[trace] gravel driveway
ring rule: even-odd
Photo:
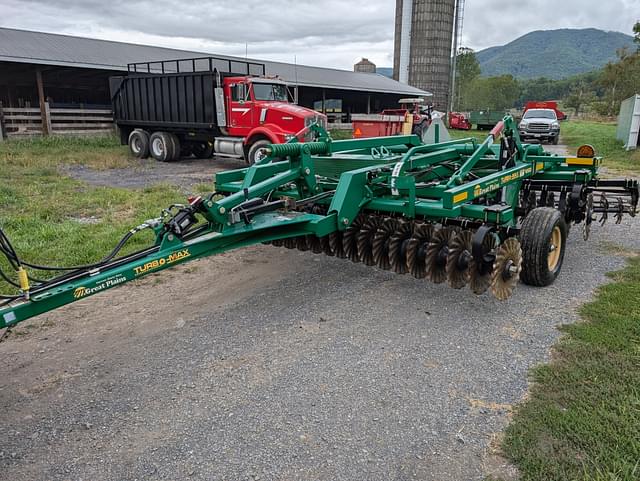
[[[526,395],[528,369],[548,359],[549,349],[559,335],[557,325],[577,321],[576,308],[591,297],[595,287],[605,281],[605,273],[625,265],[617,245],[640,250],[640,222],[627,218],[621,226],[594,227],[591,241],[583,243],[579,226],[572,230],[563,271],[554,286],[540,289],[520,285],[511,299],[500,303],[489,295],[479,296],[334,258],[262,245],[200,261],[98,295],[25,323],[0,344],[5,371],[0,381],[0,479],[5,480],[276,480],[479,480],[501,466],[500,460],[490,455],[492,441],[508,422],[511,406]]]
[[[528,368],[547,359],[549,348],[558,336],[557,325],[576,320],[575,308],[591,296],[594,287],[605,280],[604,273],[623,266],[623,260],[602,247],[604,240],[639,249],[640,225],[631,221],[598,231],[585,245],[574,228],[563,272],[554,286],[542,290],[521,285],[509,301],[501,303],[486,295],[481,297],[342,260],[262,245],[199,263],[193,271],[182,269],[163,283],[160,276],[131,287],[119,288],[37,320],[0,345],[0,353],[7,369],[0,382],[1,433],[0,478],[8,480],[91,480],[176,479],[231,480],[241,479],[316,480],[480,480],[486,472],[489,440],[507,424],[510,406],[525,396]],[[246,277],[233,284],[239,269]],[[188,293],[196,290],[194,304]]]

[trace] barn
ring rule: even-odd
[[[110,110],[109,77],[126,73],[128,64],[199,57],[212,55],[229,60],[247,60],[205,52],[199,52],[23,30],[0,28],[0,101],[5,135],[12,135],[57,132],[77,132],[109,129]],[[395,107],[401,97],[428,97],[430,93],[376,74],[252,59],[247,59],[265,64],[266,74],[278,76],[295,89],[299,104],[326,113],[331,122],[341,123],[348,122],[352,113],[368,113]]]

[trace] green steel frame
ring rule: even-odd
[[[196,200],[173,215],[153,220],[142,226],[155,229],[156,243],[143,251],[113,260],[100,266],[71,273],[42,285],[24,286],[20,295],[0,308],[0,328],[10,326],[29,318],[138,278],[195,259],[254,244],[306,235],[324,236],[347,228],[361,212],[376,212],[442,223],[461,222],[490,225],[505,238],[517,234],[520,195],[524,181],[555,182],[586,185],[596,179],[600,159],[593,156],[586,158],[561,157],[547,153],[538,145],[524,145],[520,141],[515,123],[511,117],[506,117],[481,144],[471,138],[434,144],[423,144],[415,135],[337,141],[333,141],[318,126],[312,126],[319,140],[306,143],[293,142],[268,147],[263,161],[250,167],[218,173],[216,177],[216,192],[208,197]],[[325,207],[326,214],[312,213],[308,206],[320,204]]]

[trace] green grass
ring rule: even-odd
[[[623,148],[623,142],[616,139],[616,125],[611,123],[587,121],[572,120],[561,124],[561,140],[568,145],[570,151],[575,152],[580,145],[586,144],[590,144],[594,146],[598,155],[603,157],[603,165],[613,172],[628,173],[640,173],[640,150],[630,151],[626,152]]]
[[[585,321],[562,328],[565,335],[554,348],[554,359],[550,364],[539,367],[532,372],[533,385],[528,400],[517,408],[512,422],[507,429],[503,445],[504,454],[519,468],[522,481],[590,481],[639,480],[640,474],[640,258],[633,257],[627,268],[612,275],[614,282],[600,288],[594,301],[587,304],[580,310]]]
[[[184,202],[184,196],[171,186],[164,185],[134,190],[118,188],[90,186],[63,174],[61,167],[67,164],[80,164],[97,169],[133,166],[137,161],[128,155],[126,147],[121,147],[115,138],[68,138],[53,137],[49,138],[0,143],[0,168],[2,172],[0,187],[0,226],[10,238],[19,255],[30,262],[65,266],[94,262],[108,253],[127,230],[145,220],[159,215],[161,209],[174,202]],[[122,253],[138,249],[152,241],[152,234],[148,232],[135,237]],[[12,293],[10,286],[0,279],[0,293]],[[6,272],[11,272],[2,255],[0,266]]]

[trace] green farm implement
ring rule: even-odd
[[[21,258],[4,232],[0,231],[0,251],[15,272],[1,272],[10,289],[0,299],[0,329],[138,278],[195,259],[259,243],[329,255],[459,288],[467,286],[477,295],[489,291],[500,300],[508,299],[519,279],[530,285],[545,286],[554,282],[562,265],[569,225],[581,224],[585,240],[594,221],[604,222],[610,214],[619,222],[625,214],[635,215],[640,191],[636,180],[598,179],[599,159],[592,148],[584,145],[574,158],[547,154],[540,145],[521,144],[513,118],[506,116],[481,144],[472,138],[424,145],[415,135],[333,141],[319,126],[311,125],[317,140],[305,143],[295,141],[266,147],[255,166],[216,174],[216,192],[164,210],[161,216],[130,230],[107,257],[91,265],[62,268],[36,265]],[[118,254],[129,239],[143,229],[153,229],[156,241],[143,250],[125,255]],[[57,277],[38,281],[41,271],[56,271]]]

